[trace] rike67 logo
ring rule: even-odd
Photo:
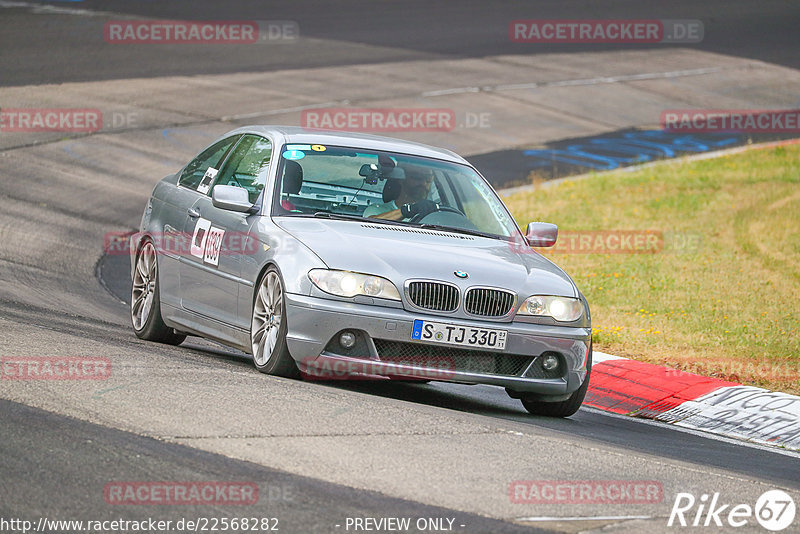
[[[678,526],[703,527],[726,527],[737,528],[750,524],[753,518],[765,529],[775,532],[781,531],[792,525],[795,517],[796,509],[794,501],[790,495],[781,490],[769,490],[762,494],[756,501],[755,506],[748,504],[736,504],[724,503],[718,492],[711,495],[703,494],[697,499],[692,493],[677,493],[667,524],[668,527]]]

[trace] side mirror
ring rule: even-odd
[[[528,224],[526,231],[526,238],[530,246],[537,247],[550,247],[554,246],[557,240],[558,232],[558,227],[554,224],[543,222],[532,222]]]
[[[244,213],[251,212],[253,205],[249,199],[249,194],[246,189],[239,187],[219,184],[215,186],[212,192],[212,203],[215,207],[226,210]]]

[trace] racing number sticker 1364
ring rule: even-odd
[[[201,259],[206,263],[217,266],[219,262],[219,257],[225,231],[226,230],[211,226],[211,221],[200,217],[196,223],[192,238],[190,251],[191,255]]]
[[[207,236],[205,249],[204,262],[217,266],[219,262],[219,255],[225,230],[218,228],[212,226],[209,230]]]

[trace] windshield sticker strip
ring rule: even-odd
[[[299,160],[305,158],[305,153],[300,150],[285,150],[282,155],[285,159],[290,160]]]

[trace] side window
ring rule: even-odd
[[[179,184],[190,189],[198,189],[204,176],[209,168],[217,169],[224,157],[240,136],[237,135],[221,140],[205,150],[187,165],[184,169],[179,179]]]
[[[241,187],[248,191],[250,202],[255,203],[264,187],[272,154],[271,142],[267,139],[254,135],[246,135],[231,154],[220,171],[215,182],[215,186],[220,184]]]

